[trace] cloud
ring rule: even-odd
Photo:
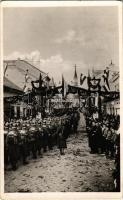
[[[55,41],[55,43],[60,44],[64,43],[65,42],[69,43],[72,42],[79,42],[83,41],[83,38],[78,36],[77,37],[77,32],[74,30],[69,30],[65,35],[60,38],[56,38]]]
[[[76,33],[74,30],[69,30],[66,34],[66,35],[60,38],[58,38],[54,41],[59,44],[60,44],[64,42],[72,42],[70,41],[74,40]]]
[[[40,62],[40,64],[39,69],[44,71],[49,74],[50,77],[54,77],[55,81],[58,83],[60,81],[61,81],[62,74],[67,75],[67,72],[69,72],[71,67],[70,63],[69,62],[64,60],[62,56],[63,55],[58,54],[53,56],[52,56],[47,59],[42,59],[41,57]],[[68,74],[67,80],[69,81],[69,77],[70,78]]]
[[[67,71],[69,71],[70,66],[71,65],[67,63],[69,62],[63,60],[62,55],[59,54],[53,55],[46,59],[42,58],[40,51],[37,50],[33,51],[32,52],[23,54],[17,51],[14,52],[9,55],[4,57],[5,60],[14,60],[19,59],[17,58],[23,59],[27,61],[35,66],[41,70],[49,74],[50,77],[54,77],[55,81],[58,82],[61,80],[61,75]]]
[[[40,51],[36,50],[29,53],[22,54],[19,52],[14,52],[6,57],[6,59],[12,60],[10,59],[16,59],[21,58],[19,59],[24,59],[35,66],[36,67],[42,71],[43,71],[49,75],[51,77],[53,77],[56,83],[60,83],[58,82],[61,81],[62,75],[63,74],[66,81],[70,83],[73,79],[74,71],[74,63],[73,63],[69,60],[65,60],[61,54],[59,54],[53,55],[46,59],[42,58]],[[87,67],[86,65],[82,60],[77,69],[78,73],[78,79],[80,73],[86,73],[87,71]]]
[[[39,51],[38,50],[34,50],[36,51],[32,51],[31,53],[24,53],[22,54],[21,52],[15,51],[10,54],[9,55],[4,57],[5,60],[11,60],[14,59],[12,60],[20,58],[21,59],[30,60],[34,61],[32,60],[36,60],[36,61],[40,59],[41,55]]]

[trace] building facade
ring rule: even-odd
[[[119,79],[119,71],[116,71],[109,68],[109,78],[108,76],[109,90],[107,91],[106,92],[104,88],[108,88],[107,87],[106,83],[104,83],[103,78],[102,78],[104,74],[104,71],[100,71],[102,72],[95,77],[101,78],[101,83],[100,81],[101,86],[101,90],[107,93],[108,94],[109,92],[109,96],[111,95],[112,97],[108,99],[105,97],[101,98],[103,99],[102,102],[102,109],[105,113],[110,114],[119,115],[120,113],[120,96]]]
[[[34,115],[34,113],[37,113],[33,110],[38,110],[38,108],[30,102],[30,97],[32,90],[32,81],[36,81],[38,80],[40,75],[42,76],[42,79],[47,80],[44,82],[48,82],[49,81],[48,77],[46,73],[38,69],[34,66],[25,60],[18,59],[16,60],[5,60],[4,63],[4,114],[5,120],[13,118],[22,118]]]

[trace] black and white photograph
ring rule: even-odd
[[[2,10],[3,36],[3,111],[3,143],[4,193],[23,193],[74,192],[78,193],[97,192],[121,192],[120,149],[120,54],[119,21],[119,5],[110,5],[81,6],[72,6],[67,6],[8,6],[3,6]]]

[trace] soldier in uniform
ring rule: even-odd
[[[47,130],[48,128],[48,146],[49,150],[52,150],[53,148],[53,129],[51,123],[49,121],[48,125]]]
[[[71,133],[71,127],[72,127],[70,123],[70,117],[69,115],[66,121],[66,140],[68,138]]]
[[[111,156],[111,152],[112,144],[111,145],[112,134],[111,125],[109,124],[108,123],[108,127],[106,141],[106,154],[107,158],[109,156]]]
[[[47,151],[48,143],[48,129],[46,125],[46,123],[44,123],[42,127],[43,129],[43,149],[45,153]]]
[[[106,126],[103,122],[102,129],[102,153],[105,153],[106,151],[106,137],[107,133]]]
[[[92,137],[92,133],[91,131],[92,123],[92,118],[87,116],[86,117],[86,127],[88,138],[89,147],[91,148],[92,144],[92,139],[91,141]]]
[[[56,145],[57,143],[57,130],[58,120],[59,119],[55,118],[51,121],[52,125],[51,131],[52,133],[52,146]]]
[[[114,158],[115,154],[115,144],[116,134],[114,129],[113,128],[112,126],[111,129],[112,134],[111,139],[111,158]]]
[[[37,159],[37,136],[36,131],[37,131],[34,123],[33,123],[31,128],[29,130],[29,136],[30,150],[32,154],[33,158],[33,159]]]
[[[115,169],[113,173],[114,179],[115,190],[116,192],[120,192],[120,130],[118,127],[118,130],[116,132],[115,147]]]
[[[77,133],[78,121],[78,115],[77,111],[74,111],[73,124],[73,130],[74,134],[76,134],[77,137]]]
[[[8,151],[9,160],[13,170],[16,170],[17,168],[17,144],[18,146],[17,141],[17,137],[15,129],[16,130],[15,124],[12,128],[12,130],[10,130],[8,134],[6,139],[7,143]]]
[[[42,123],[37,124],[39,125],[38,130],[38,139],[37,144],[38,146],[37,145],[38,154],[42,159],[43,155],[43,130],[41,124]]]
[[[27,152],[28,142],[28,138],[27,131],[25,125],[24,127],[23,125],[22,130],[20,130],[20,140],[19,144],[20,150],[20,157],[22,158],[23,164],[24,165],[28,164],[27,160],[28,150]]]
[[[96,138],[96,133],[97,127],[95,121],[93,121],[92,124],[90,137],[90,141],[91,153],[97,153],[97,144],[96,141],[97,143]]]
[[[96,127],[96,131],[95,144],[96,142],[97,151],[98,153],[102,153],[103,152],[103,148],[102,139],[103,138],[102,135],[102,129],[101,124],[98,120],[97,122],[96,125],[97,129]]]
[[[8,150],[6,142],[6,139],[9,131],[9,127],[7,123],[4,128],[4,165],[6,170],[9,160],[8,155]]]
[[[58,147],[60,150],[60,154],[63,155],[64,155],[64,149],[67,148],[66,140],[64,136],[64,132],[65,128],[63,123],[61,121],[61,125],[60,123],[57,131],[58,137],[57,143],[58,141],[57,145],[58,143]]]
[[[73,134],[75,130],[73,129],[75,129],[74,122],[74,112],[71,112],[70,124],[72,125],[71,130],[72,135]]]
[[[27,135],[27,156],[30,156],[31,151],[30,138],[30,134],[29,130],[30,130],[31,123],[28,119],[27,125],[26,123],[26,127],[27,133],[26,131]]]

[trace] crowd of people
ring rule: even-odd
[[[43,119],[30,118],[26,119],[12,119],[4,123],[4,163],[6,171],[11,166],[12,170],[16,170],[20,164],[27,165],[30,159],[37,159],[38,157],[42,158],[45,154],[45,152],[52,150],[56,146],[59,148],[61,156],[65,154],[64,149],[68,147],[66,141],[70,134],[77,134],[77,130],[80,117],[80,112],[76,109],[70,109],[63,112],[56,112],[50,116]],[[85,114],[86,127],[88,138],[88,142],[90,149],[90,153],[94,153],[103,154],[109,159],[113,159],[115,164],[115,168],[113,172],[115,191],[120,191],[120,133],[119,129],[120,123],[120,118],[118,114],[117,116],[111,115],[104,115],[99,118],[94,118],[91,116]]]
[[[107,158],[112,159],[114,159],[115,167],[114,171],[113,172],[115,191],[120,191],[120,132],[119,128],[120,124],[120,119],[119,115],[115,116],[116,115],[112,115],[106,114],[108,115],[104,115],[97,119],[96,117],[95,119],[91,116],[85,116],[86,120],[86,130],[87,130],[89,146],[91,150],[90,153],[94,153],[105,154]]]
[[[64,149],[67,148],[66,140],[71,133],[76,133],[79,119],[79,113],[78,111],[74,109],[75,110],[69,110],[64,114],[61,115],[57,113],[57,116],[48,116],[48,117],[41,120],[42,119],[33,119],[31,118],[23,120],[24,119],[13,119],[8,122],[5,122],[4,129],[4,157],[5,169],[8,169],[8,166],[11,166],[13,170],[16,170],[20,163],[24,164],[24,165],[28,164],[29,160],[29,158],[36,159],[38,158],[36,157],[43,157],[44,152],[51,150],[56,146],[59,148],[61,156],[62,155],[64,155]]]

